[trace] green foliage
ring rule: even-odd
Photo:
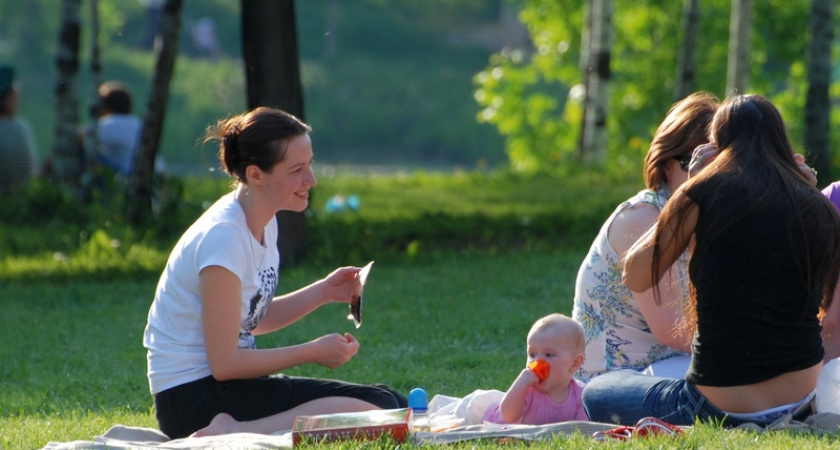
[[[103,181],[102,187],[94,189],[91,198],[84,202],[79,201],[74,193],[41,180],[35,180],[31,185],[0,201],[0,269],[0,279],[81,278],[107,278],[116,276],[143,277],[157,276],[165,262],[171,247],[180,235],[200,214],[207,205],[224,191],[225,186],[219,179],[205,178],[191,179],[188,193],[180,179],[166,178],[158,181],[154,206],[158,218],[145,229],[134,229],[127,224],[124,215],[126,207],[121,185]]]
[[[534,44],[533,52],[504,50],[492,56],[487,67],[475,77],[476,100],[483,109],[478,120],[494,124],[505,138],[505,149],[512,167],[523,171],[550,170],[576,165],[579,129],[582,122],[581,102],[584,71],[579,67],[584,3],[567,0],[518,0],[522,8],[520,18],[527,26]],[[681,28],[682,1],[643,0],[632,2],[616,2],[613,17],[614,34],[611,61],[610,99],[607,122],[609,140],[607,168],[612,171],[634,173],[647,150],[653,132],[672,103],[676,61],[683,32]],[[801,131],[806,83],[804,68],[808,6],[806,2],[767,1],[756,4],[754,10],[750,91],[766,96],[778,104],[790,127],[797,146],[801,146]],[[711,0],[700,4],[700,29],[697,46],[696,89],[724,96],[728,47],[730,1]],[[838,140],[835,131],[831,139]]]
[[[504,50],[491,58],[489,66],[473,78],[478,88],[474,97],[483,108],[478,117],[479,121],[495,124],[506,139],[506,149],[511,164],[516,170],[531,172],[560,165],[574,161],[574,154],[581,114],[579,100],[569,93],[579,78],[577,64],[581,22],[568,12],[581,9],[571,6],[572,2],[545,2],[535,7],[525,9],[520,17],[531,33],[535,49],[530,56],[521,50]]]
[[[453,44],[446,39],[454,26],[451,19],[440,21],[437,14],[423,15],[418,10],[428,11],[429,5],[390,3],[386,6],[372,1],[355,3],[350,7],[336,7],[336,32],[325,40],[321,37],[305,39],[310,27],[317,27],[321,22],[311,23],[327,12],[310,2],[300,4],[303,80],[306,97],[306,120],[313,125],[316,157],[322,161],[357,164],[401,164],[410,161],[426,167],[457,164],[473,167],[481,160],[495,165],[503,160],[500,138],[491,128],[475,123],[470,78],[482,66],[489,52],[479,48]],[[478,6],[466,4],[462,7],[473,11]],[[451,5],[446,10],[462,9]]]
[[[534,44],[533,51],[504,49],[495,53],[458,39],[473,28],[490,26],[497,22],[501,0],[487,2],[442,0],[404,3],[378,0],[354,2],[298,2],[298,26],[307,121],[314,125],[317,158],[323,162],[352,163],[495,166],[507,159],[516,170],[533,171],[573,170],[578,159],[577,147],[581,118],[582,69],[580,63],[582,3],[573,1],[516,0]],[[184,3],[180,49],[160,150],[174,172],[205,172],[216,166],[215,149],[195,144],[208,124],[245,109],[244,80],[239,37],[238,3],[219,0]],[[657,0],[615,3],[611,98],[608,116],[608,170],[618,173],[636,173],[652,133],[672,102],[676,55],[681,38],[681,2]],[[17,65],[24,91],[21,115],[32,120],[42,156],[51,151],[55,72],[51,53],[57,34],[59,8],[46,0],[0,4],[0,57]],[[800,148],[805,86],[803,70],[807,3],[772,0],[755,4],[752,47],[751,90],[781,103],[796,144]],[[150,84],[154,55],[141,44],[146,26],[146,13],[140,2],[121,2],[99,1],[104,79],[125,79],[136,93],[137,112],[142,112]],[[697,58],[697,89],[723,95],[725,85],[730,1],[712,0],[702,3]],[[196,57],[188,27],[202,17],[214,18],[223,55],[218,61]],[[89,67],[84,65],[78,81],[82,107],[88,103],[90,89]],[[83,28],[83,65],[89,53],[89,29]],[[83,8],[83,19],[88,23],[89,9]]]

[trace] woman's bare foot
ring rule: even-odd
[[[219,413],[213,418],[208,426],[197,431],[190,436],[193,437],[211,436],[231,433],[239,431],[240,427],[240,423],[236,421],[233,417],[226,413]]]

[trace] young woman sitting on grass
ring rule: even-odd
[[[148,351],[148,377],[160,429],[171,438],[241,432],[269,433],[291,428],[296,416],[407,407],[407,398],[387,387],[271,374],[299,365],[312,363],[335,369],[354,357],[361,345],[351,334],[330,334],[300,345],[257,350],[254,336],[280,330],[329,302],[348,302],[362,291],[357,267],[341,267],[317,282],[286,295],[275,296],[280,262],[275,214],[281,210],[302,211],[308,206],[309,190],[317,184],[312,167],[313,153],[308,126],[284,111],[263,107],[218,123],[207,135],[221,142],[219,154],[223,168],[237,180],[234,191],[222,197],[189,228],[176,245],[161,276],[149,314],[143,342]]]
[[[627,370],[611,372],[592,379],[583,390],[583,402],[591,420],[629,425],[648,415],[679,425],[691,425],[697,420],[715,420],[732,426],[750,422],[765,426],[787,413],[799,419],[809,413],[824,355],[819,315],[829,308],[840,268],[840,215],[832,203],[803,176],[778,111],[766,98],[753,95],[742,95],[726,100],[718,109],[711,124],[709,145],[697,149],[696,156],[714,146],[719,152],[713,162],[677,190],[664,208],[656,225],[631,247],[624,261],[623,282],[636,293],[654,288],[683,252],[693,244],[689,273],[693,287],[686,322],[693,332],[691,364],[685,379],[654,377]]]
[[[584,382],[609,371],[623,369],[644,370],[653,364],[653,374],[666,372],[680,378],[686,373],[691,338],[685,331],[678,328],[688,293],[687,261],[688,252],[676,260],[673,267],[658,284],[661,302],[656,303],[652,290],[633,292],[622,283],[620,261],[634,242],[655,223],[662,209],[671,196],[689,177],[689,161],[695,148],[707,141],[706,131],[718,104],[717,97],[701,92],[691,95],[673,105],[655,133],[644,162],[644,179],[646,188],[620,204],[602,226],[579,269],[576,280],[572,317],[583,325],[586,335],[586,360],[575,376]],[[695,165],[694,170],[703,169]]]

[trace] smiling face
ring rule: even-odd
[[[550,326],[530,333],[527,339],[527,352],[528,356],[527,363],[543,358],[549,365],[549,372],[547,378],[536,385],[537,389],[550,393],[554,391],[565,392],[574,374],[583,363],[583,355],[574,334],[566,332],[560,326]]]
[[[286,144],[285,158],[279,163],[275,164],[269,172],[260,172],[260,184],[262,193],[276,211],[285,210],[300,212],[307,208],[309,200],[309,189],[317,185],[317,181],[312,168],[313,152],[311,140],[307,133],[291,138]]]

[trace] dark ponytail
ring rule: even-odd
[[[286,144],[290,139],[310,132],[312,128],[294,116],[282,110],[266,107],[260,107],[231,118],[221,120],[208,128],[204,141],[219,140],[219,149],[218,156],[223,169],[238,181],[247,184],[246,168],[251,165],[255,165],[265,172],[270,172],[273,167],[284,159]]]

